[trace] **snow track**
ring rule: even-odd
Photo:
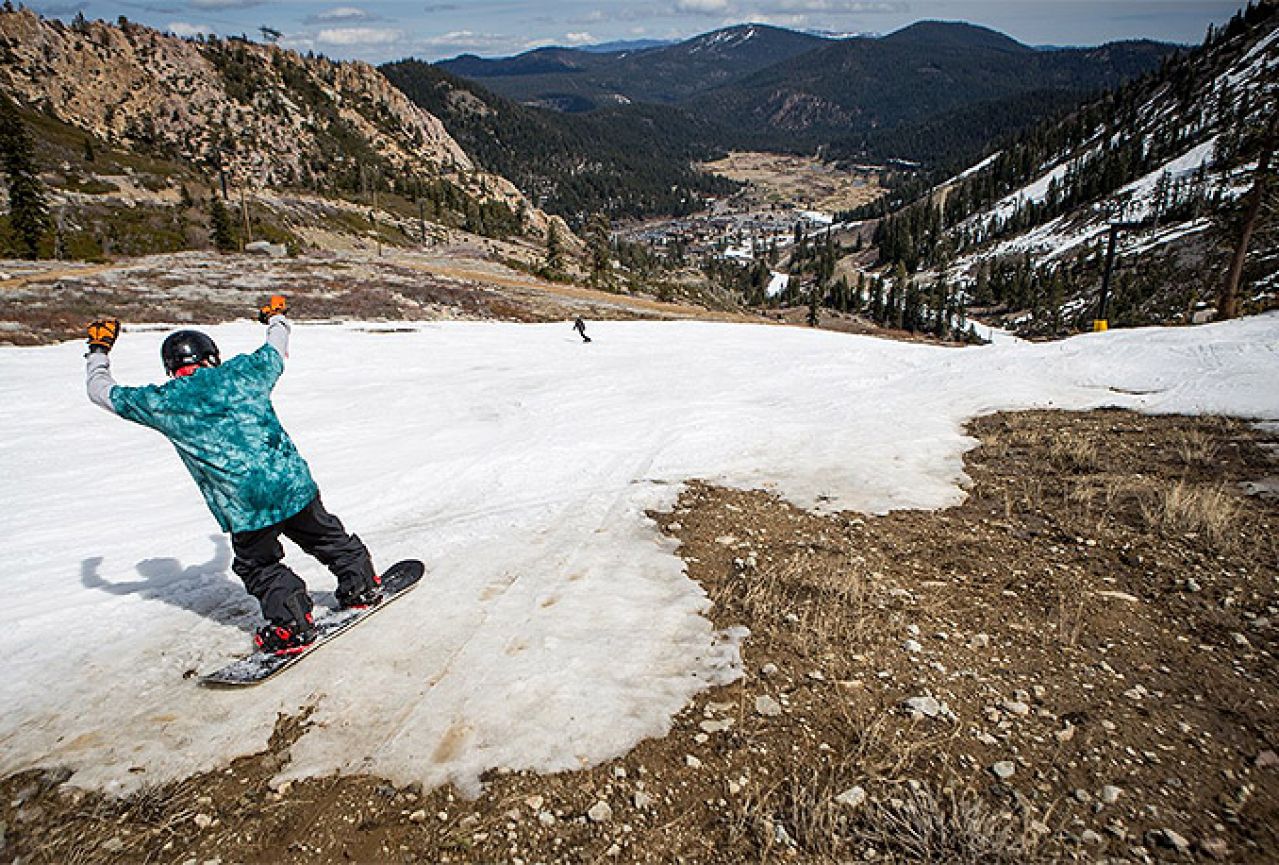
[[[369,544],[380,564],[414,556],[429,566],[421,589],[267,685],[241,692],[204,691],[183,675],[213,668],[245,650],[257,610],[229,569],[230,551],[170,447],[159,436],[92,408],[83,395],[81,345],[0,350],[1,579],[6,600],[0,614],[0,773],[58,763],[75,769],[74,783],[121,791],[219,766],[265,747],[277,715],[315,706],[311,727],[294,746],[287,776],[368,772],[399,782],[454,783],[473,792],[488,768],[568,769],[605,760],[669,729],[670,719],[697,691],[738,676],[737,633],[715,633],[703,614],[707,599],[644,512],[671,505],[687,478],[772,489],[804,506],[879,512],[902,507],[938,508],[961,500],[964,421],[1001,409],[1117,405],[1156,412],[1217,412],[1279,420],[1279,315],[1207,327],[1091,334],[1051,345],[1006,341],[976,349],[945,349],[793,328],[684,322],[591,324],[592,344],[581,344],[565,325],[432,324],[390,334],[355,325],[300,325],[275,404],[323,489],[326,505]],[[122,383],[156,381],[161,332],[126,333],[112,358]],[[226,356],[257,347],[263,332],[252,325],[211,328]],[[333,578],[290,546],[288,559],[324,602]]]

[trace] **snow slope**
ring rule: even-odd
[[[739,675],[738,633],[715,633],[703,615],[707,601],[644,511],[671,505],[686,478],[773,489],[802,505],[870,511],[942,507],[962,500],[963,422],[999,409],[1120,405],[1152,412],[1217,412],[1279,420],[1279,314],[1198,328],[1110,332],[1043,345],[1005,339],[982,348],[948,349],[796,328],[706,323],[594,323],[586,346],[564,325],[453,323],[403,326],[299,325],[275,404],[324,491],[325,503],[368,543],[381,563],[417,556],[429,564],[425,586],[271,683],[239,692],[204,690],[183,674],[212,669],[246,648],[257,613],[229,568],[230,551],[170,447],[159,436],[92,407],[83,395],[81,345],[0,349],[0,585],[0,773],[58,763],[75,769],[73,783],[121,791],[219,766],[265,746],[278,713],[315,705],[314,724],[294,747],[288,776],[367,771],[401,783],[454,781],[473,792],[487,767],[566,769],[607,759],[669,729],[670,719],[696,691]],[[122,383],[156,381],[161,330],[136,328],[126,332],[112,357]],[[255,324],[212,327],[225,356],[257,347],[263,334]],[[323,599],[335,584],[321,567],[290,548],[290,560]]]

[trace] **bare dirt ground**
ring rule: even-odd
[[[761,205],[777,203],[790,207],[798,205],[807,209],[831,212],[853,209],[872,200],[882,192],[875,173],[845,171],[809,156],[760,152],[733,152],[722,159],[703,164],[703,168],[712,173],[752,185]]]
[[[1247,424],[1215,418],[1147,417],[1118,410],[1076,414],[1037,412],[983,417],[969,427],[981,444],[967,458],[971,497],[956,509],[872,516],[803,512],[765,492],[690,485],[671,513],[652,514],[711,598],[716,626],[747,625],[743,680],[702,694],[675,719],[671,732],[599,767],[551,776],[494,771],[478,799],[467,801],[448,789],[397,788],[367,776],[271,785],[306,717],[281,718],[270,750],[215,772],[118,800],[61,787],[57,770],[26,773],[0,781],[0,855],[24,862],[740,862],[1273,862],[1279,860],[1279,684],[1274,657],[1279,616],[1279,503],[1244,493],[1241,484],[1274,473],[1274,445]]]
[[[498,241],[484,245],[417,253],[388,248],[381,257],[373,252],[308,254],[287,258],[205,252],[187,252],[149,256],[107,265],[73,265],[61,262],[2,262],[0,268],[8,278],[0,281],[0,344],[34,345],[81,337],[86,323],[96,317],[113,316],[127,323],[213,323],[249,316],[270,293],[289,294],[293,316],[300,319],[430,320],[463,319],[541,322],[573,319],[690,318],[759,320],[749,316],[541,280],[487,256],[502,256]]]

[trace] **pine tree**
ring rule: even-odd
[[[611,244],[611,227],[608,217],[599,211],[590,217],[586,227],[586,245],[587,263],[591,283],[597,286],[607,285],[611,280],[612,249]]]
[[[211,235],[215,248],[221,252],[229,252],[237,249],[237,243],[234,233],[232,219],[221,198],[214,194],[210,200],[210,219]]]
[[[564,268],[564,247],[557,220],[551,219],[549,225],[547,233],[545,266],[547,273],[553,277],[562,275]]]
[[[48,233],[50,225],[49,213],[43,187],[36,173],[33,144],[29,133],[14,104],[0,95],[0,156],[8,185],[9,199],[9,225],[18,242],[20,251],[30,258],[38,258],[41,239]]]

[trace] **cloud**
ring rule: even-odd
[[[189,4],[193,9],[208,10],[225,10],[249,8],[262,5],[266,0],[189,0]]]
[[[165,29],[174,35],[184,38],[191,38],[201,34],[209,35],[215,33],[214,29],[205,25],[176,21],[169,23]]]
[[[676,0],[674,6],[675,12],[683,14],[720,14],[728,11],[729,7],[728,0]]]
[[[511,37],[499,34],[477,32],[469,30],[460,30],[423,38],[417,41],[421,46],[438,49],[446,49],[450,48],[480,50],[509,47],[512,41]]]
[[[587,32],[571,32],[565,34],[563,38],[564,45],[576,45],[589,44],[595,41],[591,34]]]
[[[320,45],[343,46],[372,46],[393,44],[401,39],[402,35],[401,31],[391,28],[357,27],[339,27],[322,29],[315,34],[314,41]]]
[[[307,19],[322,22],[349,21],[358,20],[369,20],[373,17],[365,10],[357,7],[345,6],[323,10]]]
[[[461,9],[461,5],[450,3],[439,3],[435,4],[429,4],[423,7],[423,12],[429,14],[441,12],[458,11]]]

